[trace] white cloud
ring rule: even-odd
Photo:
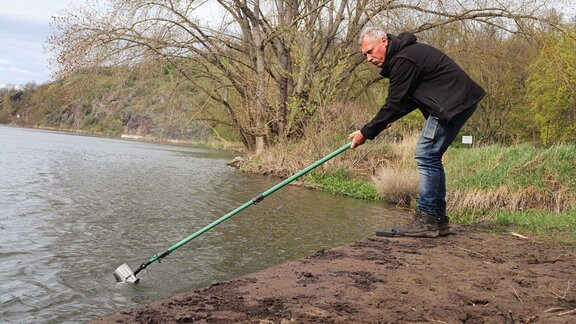
[[[85,0],[0,0],[0,49],[0,88],[9,84],[18,85],[30,82],[43,83],[50,80],[50,72],[48,66],[48,55],[44,51],[44,43],[51,32],[50,25],[53,16],[57,15],[72,4],[80,6],[88,1]]]

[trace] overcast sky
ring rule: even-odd
[[[62,13],[64,9],[69,9],[71,4],[76,6],[85,4],[87,0],[0,0],[0,88],[10,84],[15,85],[22,85],[32,81],[38,84],[50,81],[50,72],[48,62],[49,54],[44,52],[44,45],[51,32],[50,25],[51,17]],[[574,3],[574,0],[556,0],[552,1],[566,4],[566,2]]]
[[[17,85],[22,85],[29,82],[43,83],[50,80],[50,71],[48,65],[48,54],[44,53],[44,45],[46,40],[51,33],[50,27],[51,17],[60,13],[72,3],[79,4],[85,2],[81,0],[0,0],[0,88],[10,84]]]
[[[53,16],[63,14],[63,10],[81,6],[94,1],[80,0],[0,0],[0,88],[9,85],[23,85],[29,82],[41,84],[51,80],[51,73],[48,61],[51,54],[45,52],[44,47],[47,39],[52,32],[50,26]],[[198,11],[200,19],[212,19],[216,9],[209,4]]]

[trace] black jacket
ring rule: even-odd
[[[453,117],[462,112],[475,106],[485,96],[485,91],[464,72],[453,60],[439,50],[431,46],[416,42],[417,37],[410,33],[403,33],[397,36],[389,35],[385,61],[380,74],[385,77],[390,79],[388,95],[386,101],[374,118],[360,130],[367,139],[372,139],[390,124],[417,108],[421,110],[425,117],[432,115],[438,118],[439,122],[444,125],[448,125]]]

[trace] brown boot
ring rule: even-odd
[[[416,212],[414,218],[407,224],[403,226],[397,228],[393,228],[390,232],[376,232],[376,236],[393,237],[423,237],[434,238],[439,236],[439,232],[438,221],[436,217],[420,212]]]
[[[448,216],[444,215],[438,217],[438,224],[439,236],[440,236],[444,237],[452,234],[454,233],[450,231],[449,220]]]

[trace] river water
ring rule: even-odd
[[[375,230],[389,226],[404,214],[381,204],[334,196],[293,186],[286,186],[258,204],[247,209],[175,251],[160,263],[154,263],[138,276],[143,278],[138,285],[116,283],[112,272],[125,262],[133,269],[151,257],[231,211],[278,183],[281,180],[244,174],[225,164],[234,156],[230,153],[185,146],[136,142],[55,132],[0,126],[0,322],[27,323],[33,322],[66,323],[82,322],[179,293],[204,287],[215,281],[224,281],[290,260],[307,256],[321,249],[333,248],[372,235]]]

